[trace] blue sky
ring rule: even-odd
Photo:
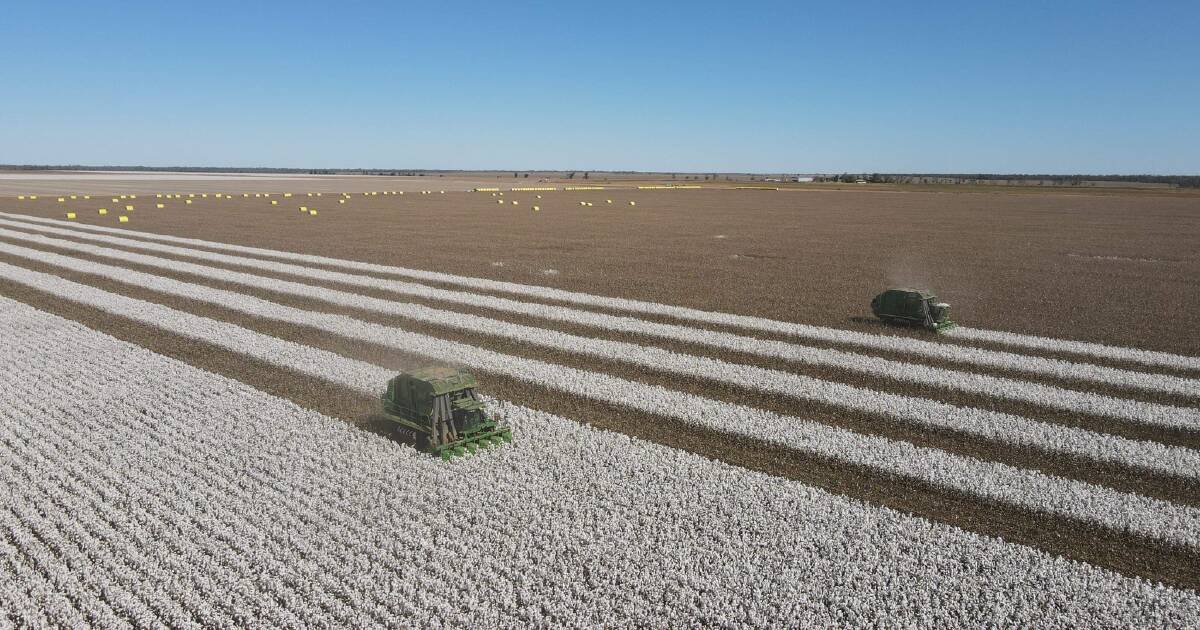
[[[0,9],[0,162],[169,165],[803,172],[978,172],[1199,173],[1200,154],[1200,2],[828,3],[550,3],[246,2],[110,2],[5,3]]]

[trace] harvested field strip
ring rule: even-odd
[[[577,292],[435,272],[213,242],[202,240],[72,223],[51,219],[0,212],[0,216],[42,224],[64,226],[91,232],[115,234],[142,239],[196,246],[300,262],[464,286],[479,290],[509,293],[545,300],[566,302],[609,309],[672,317],[678,319],[788,335],[837,343],[940,357],[951,344],[872,334],[724,313],[719,313],[656,303],[591,295]],[[963,341],[996,343],[1004,345],[1081,355],[1167,368],[1200,371],[1200,357],[1009,333],[965,328],[959,328],[948,338]]]
[[[779,396],[766,396],[749,388],[632,365],[603,361],[487,335],[475,335],[357,310],[331,307],[321,302],[272,293],[261,296],[304,311],[344,315],[389,326],[401,325],[406,331],[489,349],[498,353],[590,372],[599,372],[640,383],[807,420],[847,430],[1039,472],[1200,508],[1200,483],[1179,476],[1159,474],[1132,467],[1061,456],[1047,457],[1044,451],[1013,446],[942,429],[930,429],[880,416]],[[741,438],[580,395],[566,395],[533,380],[475,369],[483,382],[482,392],[589,424],[690,451],[746,467],[812,483],[857,497],[864,481],[848,485],[845,466],[803,455],[779,445]],[[387,430],[387,423],[375,415],[375,400],[309,379],[298,379],[269,366],[182,338],[151,336],[132,322],[115,319],[93,309],[47,298],[20,285],[0,283],[3,288],[25,301],[159,352],[212,370],[332,416],[345,418],[376,431]],[[0,261],[248,329],[258,333],[318,348],[398,371],[408,371],[431,362],[428,358],[398,351],[393,347],[349,338],[311,327],[270,319],[129,284],[0,253]],[[878,501],[889,482],[874,480],[870,500]],[[906,503],[914,494],[913,481],[900,491]],[[888,500],[884,504],[926,513],[923,507],[905,507]],[[215,287],[237,292],[237,286],[214,283]],[[1159,440],[1163,432],[1157,429],[1153,435],[1139,439]],[[1107,431],[1117,427],[1110,422],[1099,426]]]
[[[412,297],[411,301],[442,310],[457,310],[577,335],[663,347],[672,351],[811,376],[815,378],[895,394],[941,401],[952,405],[982,408],[1046,422],[1190,448],[1200,448],[1200,433],[1166,429],[1133,421],[1126,422],[1057,409],[943,387],[871,378],[833,366],[819,367],[702,346],[624,333],[616,333],[479,309],[460,308],[435,301]],[[399,325],[412,331],[494,349],[506,353],[589,370],[609,371],[634,380],[641,380],[731,402],[759,406],[788,415],[801,415],[861,432],[875,433],[972,456],[982,456],[976,449],[964,449],[936,438],[926,440],[898,426],[892,431],[877,415],[872,422],[838,408],[802,401],[789,401],[781,397],[765,397],[755,391],[726,383],[707,383],[657,371],[652,375],[644,368],[627,367],[530,344],[519,344],[502,338],[410,320],[399,322],[393,316],[268,290],[253,292],[258,296],[305,310],[332,312],[387,325]],[[124,263],[135,270],[243,293],[244,287],[206,276],[197,276],[132,262]],[[1075,477],[1106,484],[1111,481],[1083,476],[1050,464],[1067,460],[1051,460],[1031,452],[1029,456],[1041,457],[1042,465],[1006,456],[1002,461],[1025,467],[1033,466],[1048,473]],[[1193,400],[1173,396],[1126,390],[1119,395],[1147,402],[1187,407]],[[110,263],[103,257],[42,244],[46,250],[80,258],[79,270],[93,263]],[[123,288],[108,286],[108,281],[91,281],[74,270],[64,273],[38,267],[37,269],[121,293]],[[229,318],[200,310],[191,311],[204,316],[213,316],[269,334],[277,334],[269,327],[257,328],[251,318]],[[389,293],[364,289],[360,293],[387,300],[393,299]],[[296,280],[292,275],[256,274],[287,281]],[[166,304],[187,310],[186,302],[168,299]],[[515,394],[508,390],[502,395],[524,400],[529,392]],[[326,288],[356,291],[335,283],[325,283]],[[1111,391],[1095,384],[1096,393],[1111,395]],[[154,295],[134,295],[152,301],[163,301]],[[303,334],[292,339],[308,344]],[[1161,496],[1175,501],[1177,495]],[[1075,382],[1075,386],[1093,387]],[[23,264],[10,258],[9,263]]]
[[[1137,468],[1192,479],[1200,479],[1200,452],[1034,421],[1012,415],[852,387],[793,374],[670,352],[659,348],[585,338],[415,305],[394,303],[293,283],[291,287],[272,279],[248,277],[241,279],[255,286],[374,309],[420,321],[437,323],[620,362],[625,362],[692,377],[731,382],[752,389],[852,409],[929,427],[948,429],[1012,445]],[[263,317],[315,328],[412,353],[436,343],[434,338],[338,315],[306,311],[239,294],[112,266],[92,263],[85,266],[77,259],[0,242],[0,252],[68,269],[86,267],[83,272]],[[453,356],[454,348],[463,349],[462,361],[479,365],[465,358],[478,348],[437,339],[437,344],[447,344],[446,356]],[[201,275],[209,275],[209,268],[191,270]],[[524,372],[500,371],[516,377]],[[234,272],[211,270],[216,275]]]
[[[851,432],[598,374],[520,359],[433,338],[388,331],[389,345],[411,344],[411,351],[438,360],[465,363],[486,371],[524,376],[566,393],[605,400],[642,411],[773,443],[924,482],[1034,511],[1060,515],[1118,532],[1126,532],[1190,548],[1200,548],[1200,510],[1076,481],[957,456],[940,451]],[[261,335],[247,330],[10,265],[0,264],[6,279],[182,335],[203,340],[287,368],[305,371],[349,385],[360,391],[375,391],[382,380],[379,369],[356,361],[330,375],[336,355]]]
[[[237,625],[259,626],[300,619],[315,626],[380,619],[403,624],[432,614],[448,624],[487,627],[530,624],[584,626],[615,623],[674,626],[748,624],[767,616],[788,625],[845,623],[848,614],[871,624],[898,620],[959,626],[982,621],[1079,625],[1190,625],[1200,618],[1200,597],[1000,541],[837,497],[810,488],[578,425],[520,407],[502,405],[526,438],[506,449],[448,466],[240,385],[0,298],[0,331],[20,356],[38,356],[40,362],[0,360],[0,382],[19,397],[0,400],[0,418],[16,432],[62,445],[95,443],[77,454],[45,447],[43,459],[5,461],[23,478],[37,478],[67,463],[96,503],[57,501],[64,488],[48,486],[36,527],[72,527],[92,509],[126,510],[120,496],[136,496],[135,518],[122,519],[117,543],[138,540],[152,525],[185,536],[210,525],[230,536],[196,540],[201,555],[175,559],[170,546],[123,547],[141,560],[117,581],[44,550],[53,544],[26,535],[1,547],[0,558],[39,557],[41,574],[28,570],[11,573],[0,600],[15,620],[89,619],[71,609],[84,600],[61,597],[48,585],[84,578],[79,595],[135,603],[140,589],[164,583],[204,583],[220,595],[193,598],[183,605],[184,618],[221,620],[223,611],[251,599],[255,604],[238,610]],[[34,417],[23,405],[53,390],[63,401],[87,400],[104,391],[89,376],[106,373],[115,362],[142,384],[111,405],[110,423],[85,433],[89,409],[73,404],[52,405]],[[661,606],[682,584],[705,589],[705,606]],[[203,558],[238,558],[255,577],[247,583]],[[970,605],[998,589],[1013,595],[1013,605],[983,611]],[[150,608],[135,618],[138,625],[184,623]],[[277,579],[304,586],[299,598],[272,597]],[[462,491],[463,477],[505,492]],[[481,585],[481,589],[445,589],[446,583]],[[82,535],[71,543],[101,547]],[[340,602],[336,609],[314,606],[317,601]],[[205,488],[212,480],[225,480],[219,491]],[[629,575],[637,575],[637,592],[630,592]],[[56,440],[55,429],[64,427],[70,436]]]
[[[833,366],[865,374],[995,396],[1165,427],[1187,427],[1196,424],[1198,413],[1166,406],[1146,406],[1110,397],[1037,385],[1006,378],[964,374],[953,370],[883,359],[854,353],[643,320],[563,307],[447,290],[416,284],[291,265],[127,239],[90,235],[74,231],[0,220],[0,225],[173,254],[186,257],[353,286],[561,322],[707,346],[810,365]],[[1196,379],[1136,371],[905,339],[895,343],[898,347],[933,345],[945,351],[937,359],[1053,378],[1081,380],[1192,398],[1200,398],[1200,380]],[[178,270],[184,269],[188,263],[167,260],[1,229],[4,236]]]

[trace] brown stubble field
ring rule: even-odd
[[[612,189],[603,191],[467,193],[352,196],[342,205],[330,193],[311,198],[298,191],[291,197],[221,199],[196,197],[191,205],[141,194],[125,228],[503,280],[842,328],[886,332],[870,318],[868,301],[880,289],[897,284],[928,287],[954,306],[954,317],[963,325],[1193,354],[1200,348],[1200,330],[1194,325],[1200,306],[1200,197],[1168,194],[968,193],[897,192],[889,190],[652,190]],[[116,210],[101,218],[95,209],[114,205],[105,197],[59,203],[44,194],[36,201],[2,200],[6,210],[57,218],[74,209],[80,222],[116,226]],[[318,217],[297,212],[300,204],[318,209]]]

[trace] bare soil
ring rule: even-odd
[[[505,192],[502,205],[489,193],[354,195],[343,205],[332,195],[263,198],[159,200],[142,193],[125,228],[562,288],[821,325],[880,332],[868,309],[870,297],[890,285],[911,285],[930,289],[953,305],[954,318],[962,325],[1200,355],[1200,197],[1163,195],[941,193],[839,190],[612,190],[584,192]],[[119,226],[109,197],[60,203],[43,195],[37,201],[0,199],[1,209],[57,218],[74,209],[80,222]],[[318,217],[297,212],[300,204],[319,210]],[[99,206],[111,209],[106,217],[97,216]]]

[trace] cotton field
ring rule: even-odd
[[[4,517],[5,607],[17,623],[204,626],[235,624],[308,625],[376,625],[431,618],[436,625],[620,625],[655,620],[654,625],[866,624],[908,619],[914,624],[980,623],[980,603],[1000,583],[1008,603],[987,613],[995,624],[1086,621],[1119,625],[1178,625],[1197,618],[1200,599],[1017,546],[838,497],[795,483],[730,467],[513,405],[502,405],[525,439],[517,446],[447,465],[224,378],[189,367],[6,299],[1,302],[3,335],[14,342],[1,367],[5,385],[3,449],[7,509]],[[477,486],[502,488],[496,493],[477,492]],[[45,367],[29,372],[34,357]],[[724,524],[738,514],[736,530]]]
[[[526,283],[286,249],[0,211],[0,448],[5,507],[0,513],[0,625],[138,627],[893,626],[1186,627],[1200,623],[1200,357],[965,325],[939,337],[810,324],[546,286],[536,264]],[[488,406],[512,426],[514,443],[448,462],[418,452],[375,422],[379,394],[392,375],[426,365],[460,365],[480,378]],[[442,203],[450,194],[387,198],[391,204]],[[270,202],[230,197],[196,199],[199,207]],[[547,209],[563,191],[543,191]]]

